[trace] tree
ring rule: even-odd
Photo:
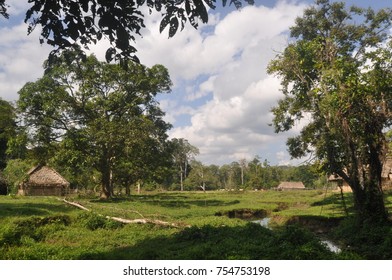
[[[0,15],[1,15],[6,18],[8,19],[9,18],[9,14],[7,12],[7,6],[5,2],[5,0],[0,0]]]
[[[180,180],[180,187],[182,192],[184,190],[184,186],[183,182],[187,176],[189,171],[188,167],[190,161],[194,159],[194,156],[198,155],[199,151],[197,147],[191,145],[186,139],[182,138],[177,139],[176,137],[171,140],[172,148],[172,154],[174,163],[179,174]]]
[[[9,141],[15,136],[16,124],[15,120],[16,118],[13,106],[8,102],[0,98],[0,170],[4,169],[6,165],[7,157],[7,152],[9,145]]]
[[[216,0],[131,0],[113,1],[91,0],[61,0],[55,1],[29,0],[32,5],[26,13],[25,22],[29,22],[28,33],[32,32],[37,26],[41,26],[41,35],[40,42],[49,44],[57,48],[52,55],[59,50],[71,48],[75,44],[79,44],[88,48],[88,44],[93,44],[105,37],[109,40],[112,46],[106,50],[106,57],[107,61],[118,59],[123,62],[129,59],[138,60],[135,55],[136,49],[132,44],[140,34],[144,26],[144,16],[147,9],[150,13],[154,10],[161,12],[163,17],[160,26],[161,32],[169,25],[169,37],[174,36],[178,29],[182,30],[188,21],[194,28],[198,28],[199,20],[204,23],[208,23],[208,8],[215,9]],[[230,0],[229,4],[234,4],[238,9],[246,2],[253,5],[254,0]],[[0,0],[0,14],[8,19],[6,0]],[[227,4],[228,0],[222,0],[223,7]]]
[[[219,184],[219,167],[215,165],[211,165],[207,166],[196,160],[192,160],[190,163],[191,169],[189,175],[185,181],[185,184],[188,189],[203,190],[205,193],[208,187],[209,190],[216,189]]]
[[[41,151],[41,161],[46,161],[51,158],[57,153],[62,153],[60,157],[71,165],[80,165],[91,166],[99,172],[101,185],[101,198],[107,198],[113,195],[114,176],[120,176],[120,170],[127,166],[129,174],[133,176],[134,180],[144,178],[147,172],[153,172],[156,166],[153,162],[154,157],[157,161],[164,151],[167,137],[166,132],[172,126],[162,120],[164,115],[154,97],[159,93],[169,92],[171,83],[167,69],[160,65],[149,68],[130,62],[126,69],[118,65],[99,62],[93,55],[85,58],[78,52],[73,51],[64,53],[52,63],[46,63],[44,76],[35,82],[27,83],[19,92],[20,97],[17,103],[20,110],[23,121],[31,136],[31,141],[35,148]]]
[[[349,184],[353,191],[355,208],[360,221],[385,221],[387,217],[381,185],[381,171],[386,152],[386,140],[383,131],[392,124],[392,40],[388,34],[392,21],[392,9],[383,9],[377,12],[370,9],[363,9],[356,7],[346,8],[344,3],[332,2],[325,0],[316,0],[316,6],[304,10],[304,15],[296,20],[296,24],[291,29],[291,36],[294,40],[269,64],[269,73],[277,74],[281,79],[282,90],[285,96],[273,110],[274,116],[273,122],[276,132],[288,131],[300,120],[305,118],[309,120],[305,125],[298,136],[288,139],[287,143],[291,156],[299,158],[311,152],[322,163],[324,170],[340,175]]]
[[[241,186],[245,185],[244,184],[244,182],[245,170],[247,169],[248,165],[247,160],[244,158],[240,160],[239,163],[241,171]]]

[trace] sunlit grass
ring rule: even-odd
[[[67,197],[67,200],[76,201],[92,211],[88,212],[67,204],[57,197],[20,197],[0,196],[0,256],[4,259],[97,259],[170,258],[170,254],[179,258],[192,258],[193,254],[201,257],[202,250],[207,250],[206,258],[222,257],[239,258],[279,258],[283,256],[290,258],[306,258],[301,249],[297,252],[290,245],[286,245],[294,251],[285,255],[279,251],[268,251],[257,237],[268,243],[280,237],[267,230],[249,227],[249,222],[238,218],[233,219],[221,214],[234,210],[242,209],[263,210],[273,219],[274,228],[281,226],[294,217],[303,216],[307,217],[340,218],[346,216],[339,193],[328,192],[317,190],[279,192],[275,191],[241,192],[179,192],[145,193],[128,197],[117,197],[108,201],[79,197]],[[105,215],[130,219],[144,219],[165,221],[178,224],[178,228],[161,226],[150,224],[131,224],[125,225],[106,219]],[[333,258],[316,246],[315,252],[321,251],[320,255],[309,255],[309,258]],[[352,210],[352,194],[344,194],[347,209]],[[235,254],[236,248],[244,243],[254,244],[256,248],[244,247]],[[392,200],[390,195],[385,202],[391,207]],[[235,236],[249,234],[250,230],[255,231],[255,235],[245,236]],[[263,248],[264,252],[257,252],[257,248]],[[304,233],[295,230],[295,235]],[[210,246],[216,248],[211,251]]]

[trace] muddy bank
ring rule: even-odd
[[[342,220],[342,218],[331,217],[311,216],[294,216],[289,218],[285,224],[288,225],[294,225],[294,224],[302,226],[313,232],[317,234],[325,234],[330,233],[333,229],[337,228]]]
[[[244,208],[246,209],[235,209],[227,211],[220,211],[216,213],[215,212],[215,216],[226,216],[230,218],[237,218],[247,220],[251,220],[263,218],[267,217],[268,213],[266,210],[262,209],[248,209]]]

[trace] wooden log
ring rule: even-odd
[[[87,211],[91,211],[91,210],[76,202],[67,201],[64,197],[63,201],[66,203],[81,209]]]
[[[171,223],[159,220],[143,219],[135,219],[131,220],[118,217],[106,216],[104,217],[121,223],[128,224],[154,224],[162,226],[173,227],[179,228],[182,227],[189,227],[189,225],[180,225],[175,223]],[[68,200],[64,199],[62,201],[68,204],[76,207],[85,211],[87,211],[91,212],[91,210],[76,202],[66,201]]]

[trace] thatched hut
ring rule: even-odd
[[[392,157],[387,157],[383,163],[383,168],[381,176],[381,180],[382,188],[385,189],[391,189],[392,187]],[[328,177],[328,181],[332,186],[337,187],[341,187],[344,192],[352,192],[352,191],[349,185],[343,178],[336,174],[332,174]]]
[[[339,175],[335,174],[331,174],[328,178],[329,185],[335,190],[339,191],[339,189],[344,192],[352,192],[352,190],[348,183],[341,177]]]
[[[382,185],[383,189],[392,189],[392,157],[387,157],[383,164],[382,176]]]
[[[301,182],[285,181],[287,182],[282,182],[278,185],[277,190],[283,191],[286,190],[305,190],[305,187],[303,183]]]
[[[54,169],[47,166],[40,165],[31,169],[27,174],[27,179],[21,183],[19,187],[18,194],[22,195],[37,196],[61,196],[66,194],[70,185],[68,181],[64,178],[56,171]]]

